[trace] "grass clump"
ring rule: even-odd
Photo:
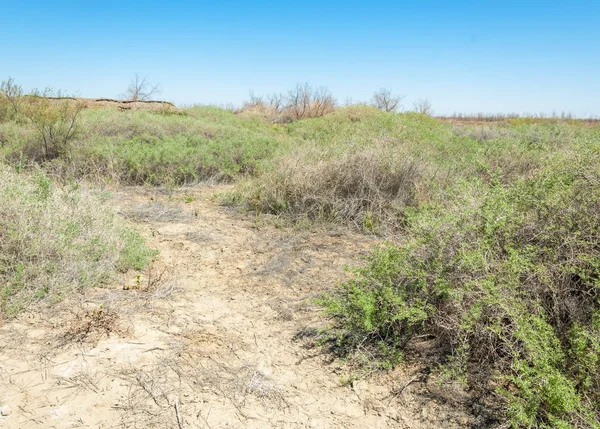
[[[305,218],[322,221],[342,223],[355,223],[361,230],[378,231],[383,221],[387,225],[396,225],[400,223],[404,207],[415,205],[421,174],[421,168],[415,160],[399,151],[380,144],[380,146],[347,150],[337,155],[330,150],[314,147],[303,147],[301,151],[279,158],[274,168],[262,174],[259,179],[250,182],[246,191],[249,196],[249,204],[253,210],[265,213],[282,214],[296,221]]]
[[[82,292],[86,287],[102,284],[112,279],[117,271],[143,268],[157,253],[146,246],[139,235],[127,227],[114,213],[103,197],[74,184],[61,186],[53,182],[41,170],[34,174],[19,173],[5,165],[0,164],[0,274],[0,317],[11,317],[35,302],[42,301],[54,302],[75,293]]]
[[[589,141],[574,150],[553,155],[540,170],[506,183],[500,172],[491,172],[491,179],[457,180],[443,201],[435,201],[407,211],[405,235],[400,244],[390,244],[377,249],[351,281],[345,283],[325,299],[326,309],[337,320],[333,332],[339,351],[351,355],[369,348],[377,359],[390,362],[389,350],[408,351],[417,339],[430,338],[442,372],[465,383],[477,398],[493,392],[514,427],[600,427],[600,248],[600,145],[598,141]]]

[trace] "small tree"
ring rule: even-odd
[[[307,83],[303,85],[298,83],[295,88],[289,91],[287,95],[287,106],[286,106],[295,119],[303,118],[309,106],[309,97],[310,87]]]
[[[330,92],[326,87],[320,87],[313,90],[311,105],[311,116],[319,117],[331,112],[335,108],[336,102],[333,96]]]
[[[415,101],[413,105],[416,112],[427,115],[432,115],[433,111],[431,103],[427,98],[423,99],[419,99]]]
[[[41,157],[45,160],[52,159],[63,156],[70,156],[70,143],[76,135],[78,130],[78,121],[84,106],[80,101],[71,97],[65,97],[59,92],[55,92],[49,89],[42,91],[34,90],[31,95],[26,96],[26,101],[23,105],[24,114],[36,128],[42,147]]]
[[[336,106],[336,100],[326,87],[314,87],[307,83],[302,84],[298,83],[295,87],[286,93],[271,93],[265,97],[255,96],[253,92],[250,93],[250,99],[242,104],[242,111],[251,111],[260,113],[271,117],[273,121],[280,123],[303,118],[309,118],[320,117],[332,112]]]
[[[336,103],[335,99],[327,88],[323,87],[314,88],[308,83],[302,84],[298,83],[295,88],[289,91],[286,98],[286,111],[295,119],[324,116],[334,110]]]
[[[382,88],[373,94],[372,101],[372,105],[377,108],[386,112],[391,112],[399,110],[402,107],[400,103],[405,96],[397,95],[393,95],[390,89]]]
[[[153,95],[160,93],[160,86],[156,84],[149,83],[146,77],[141,77],[137,72],[134,77],[131,81],[127,90],[123,96],[126,100],[135,101],[143,101],[150,100]]]
[[[279,93],[272,93],[267,96],[267,100],[269,104],[269,108],[273,111],[271,112],[278,114],[282,112],[285,106],[285,104],[284,100],[285,96],[283,94]]]
[[[19,113],[21,101],[23,96],[23,90],[21,86],[16,84],[13,78],[9,77],[7,81],[3,81],[0,85],[0,118],[8,117],[9,119],[15,116]]]

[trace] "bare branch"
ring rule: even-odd
[[[423,99],[420,99],[414,102],[413,106],[415,111],[426,115],[432,115],[433,111],[431,103],[427,98]]]
[[[399,95],[393,95],[390,89],[382,88],[373,94],[372,101],[372,105],[377,108],[384,111],[389,112],[397,111],[402,107],[400,103],[404,97]]]
[[[133,101],[143,101],[150,100],[153,95],[160,93],[160,86],[156,84],[149,83],[146,77],[141,77],[137,72],[134,77],[131,81],[123,97],[128,100]]]

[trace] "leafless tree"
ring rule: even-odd
[[[259,105],[264,104],[264,100],[263,100],[262,96],[259,96],[255,95],[254,91],[250,91],[249,96],[249,104],[254,105]]]
[[[245,101],[242,108],[243,109],[263,110],[265,107],[265,103],[262,97],[260,96],[256,96],[254,92],[255,91],[250,91],[249,96],[249,100]]]
[[[269,95],[268,94],[267,98],[270,108],[274,113],[281,113],[283,110],[285,106],[285,97],[283,94],[279,93],[273,93]]]
[[[372,105],[377,108],[384,111],[389,112],[396,111],[401,108],[401,102],[404,97],[400,95],[393,95],[390,89],[382,88],[373,94],[372,101]]]
[[[296,119],[304,117],[305,113],[309,106],[309,95],[310,87],[307,83],[303,85],[298,83],[295,88],[289,91],[287,97],[287,106],[292,114]]]
[[[313,90],[312,92],[311,109],[311,116],[318,117],[322,116],[332,111],[336,103],[334,98],[330,92],[326,87],[320,87]]]
[[[425,99],[419,99],[415,101],[413,105],[416,112],[421,113],[427,115],[432,115],[433,111],[431,103],[427,98],[423,98]]]
[[[323,87],[314,88],[308,83],[302,84],[298,83],[296,87],[288,92],[287,97],[286,110],[296,119],[310,117],[317,117],[322,116],[332,111],[335,107],[336,102],[335,99],[327,88]]]
[[[150,100],[153,95],[160,93],[160,88],[158,84],[153,84],[149,82],[146,77],[141,77],[137,72],[134,77],[131,81],[127,90],[123,96],[126,99],[132,101],[141,101]]]
[[[285,95],[280,93],[273,93],[269,94],[264,97],[255,95],[251,90],[249,99],[243,103],[242,110],[251,110],[269,115],[278,114],[282,113],[285,107]]]
[[[297,119],[318,117],[323,116],[333,111],[336,106],[336,100],[326,87],[314,87],[307,83],[303,84],[299,83],[291,90],[286,93],[272,93],[264,97],[256,96],[251,91],[249,100],[243,103],[241,111],[252,111],[261,113],[271,117],[276,122],[286,122]]]

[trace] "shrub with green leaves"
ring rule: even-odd
[[[82,291],[91,286],[101,285],[113,279],[117,271],[144,268],[156,253],[145,245],[141,237],[120,219],[103,196],[75,184],[61,186],[53,182],[41,171],[35,173],[19,173],[4,164],[0,165],[0,317],[10,317],[34,303],[42,300],[52,302]]]
[[[571,146],[597,137],[597,128],[561,121],[501,123],[486,127],[448,124],[429,116],[412,113],[399,114],[382,112],[367,106],[352,106],[340,109],[322,118],[296,121],[283,127],[292,143],[263,164],[263,168],[239,187],[234,199],[254,211],[279,215],[292,221],[330,221],[357,226],[361,229],[386,235],[402,233],[406,209],[426,203],[444,200],[448,191],[458,181],[468,179],[489,179],[494,173],[502,183],[511,183],[542,167],[553,153],[571,150]]]
[[[36,144],[28,146],[27,151],[34,160],[49,160],[61,157],[67,160],[71,159],[73,150],[72,142],[78,130],[78,122],[83,106],[80,102],[69,99],[52,99],[47,97],[53,94],[47,92],[25,97],[21,103],[24,116],[30,121],[37,134]],[[61,96],[60,91],[57,96]]]
[[[385,361],[390,359],[389,350],[406,351],[417,338],[432,338],[438,355],[443,361],[440,371],[460,379],[478,393],[492,388],[503,401],[506,415],[515,427],[600,427],[600,217],[600,140],[588,140],[583,144],[550,157],[541,168],[513,181],[505,182],[500,171],[492,171],[489,177],[458,181],[446,194],[446,198],[408,210],[405,235],[399,243],[378,248],[354,276],[323,301],[336,322],[332,332],[339,350],[350,355],[371,348],[373,356]]]

